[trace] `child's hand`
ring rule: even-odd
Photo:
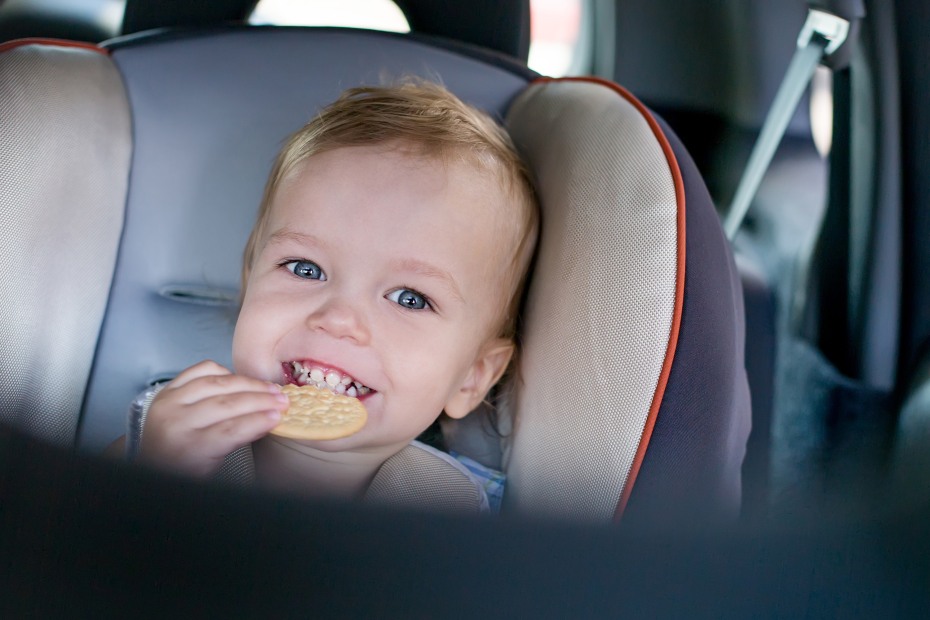
[[[151,405],[146,419],[139,456],[140,461],[181,472],[205,477],[215,473],[228,453],[261,437],[276,426],[288,405],[287,397],[273,384],[260,380],[233,374],[226,368],[212,361],[204,361],[185,370],[160,391]]]

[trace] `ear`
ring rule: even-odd
[[[499,338],[489,340],[480,351],[474,363],[468,373],[463,383],[446,404],[444,411],[449,417],[458,419],[464,417],[478,406],[486,396],[488,392],[504,373],[513,355],[515,346],[511,340]]]

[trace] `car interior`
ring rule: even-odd
[[[926,163],[928,45],[920,33],[930,14],[918,1],[722,0],[715,2],[576,1],[578,30],[562,75],[531,66],[534,31],[542,29],[545,2],[396,0],[410,32],[389,32],[339,23],[312,26],[260,23],[256,0],[197,2],[130,0],[6,0],[0,3],[0,105],[3,149],[0,206],[4,224],[0,385],[1,487],[6,554],[27,568],[7,584],[11,609],[60,614],[70,608],[95,612],[139,605],[161,612],[299,613],[309,595],[324,602],[319,615],[472,615],[479,613],[698,615],[912,615],[927,604],[930,539],[921,525],[928,513],[930,407],[926,355],[930,332],[930,286],[921,278],[928,232]],[[446,445],[507,474],[502,515],[489,521],[462,517],[454,477],[434,460],[398,460],[379,482],[375,506],[346,506],[229,484],[201,485],[99,456],[126,429],[128,405],[140,391],[207,357],[230,366],[241,257],[274,155],[287,136],[347,87],[408,77],[435,79],[503,124],[532,172],[542,209],[542,231],[522,315],[520,382],[500,387],[496,401],[502,433],[489,433],[485,410],[441,424]],[[747,191],[749,161],[756,162],[757,185]],[[843,26],[836,50],[826,27]],[[42,597],[38,584],[52,582],[56,597]]]

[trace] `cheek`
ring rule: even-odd
[[[271,331],[274,325],[278,324],[274,317],[269,315],[267,308],[247,296],[243,301],[234,331],[232,346],[232,355],[235,371],[242,374],[255,375],[263,354],[267,355],[272,346],[273,338]]]
[[[437,330],[421,330],[408,334],[393,329],[384,341],[385,360],[390,359],[391,370],[395,383],[417,399],[442,400],[461,384],[470,368],[479,344],[478,334],[472,329],[458,329],[453,331]]]
[[[255,335],[251,329],[248,320],[243,320],[243,316],[241,312],[237,321],[234,332],[232,344],[232,359],[235,372],[239,374],[250,374],[248,362],[254,359],[254,354],[253,356]]]

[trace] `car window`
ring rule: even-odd
[[[390,0],[317,0],[313,2],[295,2],[291,0],[259,0],[249,19],[250,23],[258,25],[323,26],[340,26],[398,32],[409,32],[410,28],[404,15],[395,3]]]
[[[295,2],[291,0],[260,0],[249,19],[250,23],[258,25],[321,26],[341,26],[397,32],[409,32],[409,25],[402,12],[392,0],[317,0],[313,2]],[[579,57],[582,25],[582,0],[531,0],[531,40],[528,63],[531,68],[545,75],[560,76],[575,72]]]
[[[580,72],[578,66],[581,54],[582,10],[582,0],[531,0],[531,40],[528,63],[529,67],[542,74],[557,77]]]
[[[832,142],[833,107],[832,84],[832,72],[824,66],[819,66],[815,72],[811,85],[810,110],[812,136],[818,151],[824,157],[829,154]]]

